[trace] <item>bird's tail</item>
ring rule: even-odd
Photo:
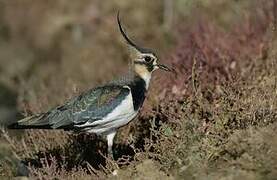
[[[22,119],[17,122],[12,124],[7,127],[10,129],[50,129],[51,127],[51,126],[47,117],[47,113],[42,113],[44,114],[34,115],[30,116]]]

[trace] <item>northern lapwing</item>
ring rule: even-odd
[[[79,132],[84,131],[84,132],[93,133],[106,136],[108,145],[108,154],[113,157],[112,147],[114,138],[118,129],[119,128],[126,125],[135,118],[142,106],[148,89],[151,77],[153,71],[160,69],[167,71],[172,70],[164,65],[158,63],[158,58],[152,50],[140,47],[131,40],[124,31],[118,13],[117,16],[117,21],[119,29],[122,35],[130,48],[130,52],[132,64],[132,72],[128,79],[124,81],[117,81],[91,89],[78,96],[71,99],[60,106],[54,108],[45,113],[29,116],[9,126],[9,128],[16,129],[60,129],[71,130]]]

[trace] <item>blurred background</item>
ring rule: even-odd
[[[149,153],[145,148],[146,141],[141,139],[152,137],[150,130],[152,126],[148,119],[158,119],[158,127],[164,127],[162,122],[172,129],[165,131],[171,133],[180,132],[179,125],[188,120],[183,107],[186,98],[190,97],[199,104],[190,107],[190,114],[198,113],[202,115],[193,118],[199,119],[199,127],[193,130],[204,128],[205,134],[215,121],[211,116],[218,114],[218,110],[210,110],[218,107],[218,99],[226,92],[219,87],[223,84],[238,82],[243,79],[248,82],[252,82],[249,78],[257,59],[267,59],[269,43],[272,37],[276,23],[277,7],[275,0],[157,0],[153,1],[145,0],[112,0],[108,1],[94,0],[71,1],[65,0],[0,0],[0,123],[4,125],[15,121],[27,115],[46,111],[83,91],[116,78],[127,72],[129,59],[127,47],[118,30],[116,19],[116,14],[120,10],[121,19],[129,36],[140,45],[153,49],[160,56],[160,61],[176,69],[176,74],[155,73],[148,98],[138,122],[131,124],[118,135],[117,142],[125,145],[132,142],[139,151]],[[4,165],[6,163],[10,165],[16,155],[16,165],[19,159],[34,159],[39,162],[41,158],[50,159],[43,153],[51,149],[48,154],[61,154],[67,157],[77,152],[81,146],[71,152],[66,152],[66,144],[74,143],[70,134],[62,132],[32,131],[25,132],[10,132],[11,139],[8,135],[1,135],[0,158],[5,157],[2,164],[0,159],[0,175],[15,176],[17,171]],[[39,168],[46,167],[43,163],[38,166],[32,164],[31,174],[35,177],[45,175],[55,174],[54,177],[65,178],[75,173],[87,178],[87,174],[97,174],[97,177],[105,177],[108,173],[102,169],[93,172],[73,170],[71,166],[64,169],[67,173],[57,171],[62,165],[57,168],[50,165],[47,172]],[[171,172],[168,164],[161,162],[167,161],[157,156],[162,166],[166,173]],[[162,152],[161,148],[167,145],[157,143],[160,147],[151,147],[151,153]],[[208,104],[201,105],[203,98],[212,105],[206,109],[196,110]],[[242,124],[231,118],[235,123],[228,124],[233,130]],[[128,148],[117,154],[134,156]],[[75,163],[78,157],[62,159],[67,163]],[[259,108],[252,105],[249,115]],[[271,111],[276,107],[276,103],[270,101],[273,105]],[[82,158],[93,164],[92,159]],[[172,166],[182,162],[175,160]],[[139,158],[134,158],[136,162],[142,162]],[[165,175],[158,170],[159,177]],[[76,164],[85,166],[83,161]],[[245,100],[240,106],[245,107]],[[94,169],[100,163],[95,163]],[[87,149],[92,149],[89,144]],[[195,97],[201,97],[199,101]]]
[[[117,10],[121,12],[122,19],[127,31],[134,40],[143,46],[151,48],[157,52],[163,61],[163,57],[170,54],[178,38],[186,35],[185,28],[195,22],[197,15],[208,13],[214,23],[220,24],[222,28],[230,28],[232,23],[250,15],[245,8],[250,8],[252,3],[245,1],[233,1],[229,3],[223,0],[218,1],[162,0],[150,2],[145,0],[139,1],[124,1],[126,0],[104,2],[95,0],[86,0],[78,2],[69,2],[65,0],[53,1],[49,0],[45,1],[13,0],[13,1],[0,1],[0,63],[1,111],[2,121],[10,120],[15,115],[15,110],[26,113],[31,112],[35,113],[44,111],[55,105],[63,102],[74,94],[117,77],[127,71],[129,58],[127,49],[118,30],[116,19]],[[195,7],[197,11],[192,12]]]
[[[78,2],[60,1],[20,1],[0,1],[0,36],[1,40],[0,42],[1,104],[3,101],[3,115],[8,116],[2,120],[9,119],[9,114],[14,114],[13,110],[9,113],[5,103],[10,107],[12,106],[21,111],[25,111],[40,112],[62,102],[74,93],[94,86],[114,78],[124,72],[128,66],[128,53],[117,27],[116,18],[117,11],[121,12],[122,19],[128,30],[130,36],[141,44],[157,49],[158,53],[162,55],[165,50],[171,46],[169,27],[173,20],[172,2],[168,5],[161,1],[154,2],[142,1],[114,1],[106,2],[91,0],[87,0]],[[162,6],[170,6],[167,10]]]
[[[195,20],[200,16],[203,20],[208,14],[211,23],[217,23],[224,29],[231,28],[233,23],[241,20],[245,17],[250,18],[247,9],[257,6],[257,2],[237,1],[228,2],[224,0],[212,1],[196,0],[198,1],[187,0],[129,1],[123,0],[106,2],[94,0],[88,0],[72,2],[66,0],[50,1],[17,0],[9,1],[1,0],[0,5],[0,75],[1,121],[9,121],[15,118],[16,111],[27,113],[44,111],[55,105],[63,102],[73,94],[96,85],[115,78],[127,70],[128,64],[128,52],[117,27],[116,18],[117,11],[121,12],[122,19],[127,31],[134,40],[143,46],[151,48],[157,52],[163,61],[163,57],[168,56],[171,52],[179,38],[187,36],[185,28],[199,22]],[[263,3],[263,7],[269,6]]]

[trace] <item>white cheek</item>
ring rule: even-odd
[[[155,70],[159,69],[158,65],[157,67],[157,62],[156,61],[153,63],[154,69]]]
[[[147,74],[144,74],[142,77],[144,80],[146,84],[146,89],[150,88],[149,87],[150,82],[151,78],[151,73]]]

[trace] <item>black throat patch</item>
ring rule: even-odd
[[[147,92],[146,88],[146,84],[144,80],[140,77],[137,75],[135,75],[134,79],[129,85],[129,86],[131,89],[131,90],[133,101],[134,110],[136,110],[136,111],[142,106],[145,99],[146,93]]]

